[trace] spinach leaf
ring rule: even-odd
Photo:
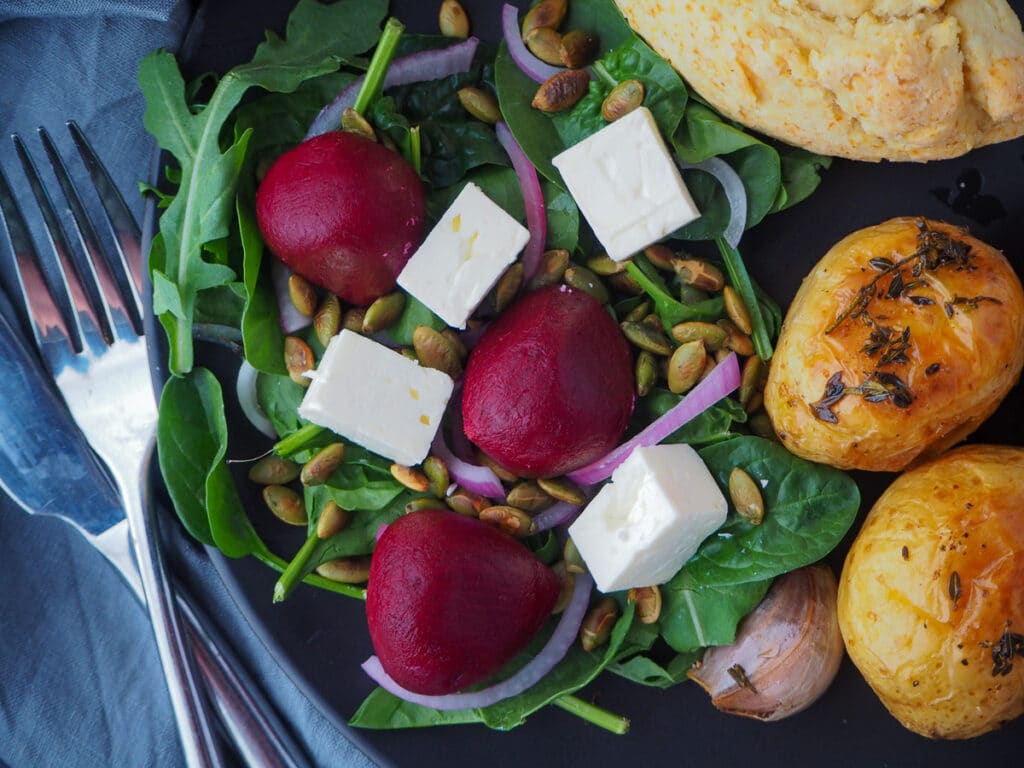
[[[705,410],[661,442],[666,443],[685,443],[696,447],[731,439],[736,436],[732,429],[733,424],[746,422],[747,415],[738,402],[731,398],[725,398],[718,403]],[[638,401],[634,421],[638,428],[642,428],[667,412],[682,400],[683,396],[659,389]]]
[[[444,330],[448,325],[412,295],[407,295],[405,305],[399,318],[386,332],[395,344],[408,346],[412,344],[412,336],[417,326],[427,326],[439,331]]]
[[[646,655],[637,655],[624,660],[615,662],[608,667],[609,671],[639,684],[659,688],[671,687],[687,680],[687,672],[696,660],[701,659],[702,651],[691,651],[691,652],[675,654],[664,666]]]
[[[684,579],[689,588],[718,587],[763,581],[819,560],[831,551],[848,531],[856,516],[860,501],[859,491],[853,479],[839,470],[798,458],[776,443],[752,436],[742,436],[701,449],[699,453],[721,488],[727,489],[729,475],[734,467],[741,467],[761,486],[766,509],[763,523],[754,527],[732,510],[725,525],[706,540],[676,578]]]
[[[817,189],[821,181],[821,172],[829,168],[833,158],[812,153],[806,150],[793,147],[781,143],[773,142],[781,161],[782,182],[785,198],[774,205],[772,212],[784,210],[804,200]]]
[[[543,196],[545,201],[547,224],[546,248],[551,249],[565,249],[571,253],[576,250],[579,243],[580,229],[580,213],[571,195],[549,180],[544,179],[541,183]]]
[[[444,711],[422,706],[408,702],[378,687],[369,694],[349,721],[350,726],[369,729],[397,729],[427,727],[473,723],[481,723],[481,717],[478,710],[458,710]]]
[[[733,642],[738,624],[762,599],[770,586],[771,579],[724,586],[693,586],[684,570],[662,587],[663,609],[660,620],[661,635],[676,652],[687,653],[712,645],[726,645]]]
[[[262,374],[257,377],[257,399],[262,410],[274,427],[279,436],[283,437],[299,429],[303,423],[296,411],[304,396],[306,390],[286,375]]]
[[[685,304],[677,300],[670,294],[666,285],[656,270],[642,254],[638,254],[626,265],[627,272],[644,290],[654,303],[655,310],[665,329],[669,330],[678,323],[690,321],[702,321],[713,322],[723,316],[724,304],[720,295],[694,304]]]

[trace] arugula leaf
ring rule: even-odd
[[[660,620],[662,638],[678,653],[691,653],[707,646],[731,644],[734,640],[738,624],[763,598],[771,583],[771,579],[724,586],[692,586],[686,573],[682,572],[662,587],[663,609]]]

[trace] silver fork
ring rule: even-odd
[[[191,766],[216,766],[224,763],[196,678],[175,603],[175,595],[164,569],[146,476],[153,449],[157,413],[142,328],[143,269],[138,228],[123,200],[76,124],[67,125],[88,169],[114,237],[119,264],[108,264],[76,190],[47,132],[39,128],[41,143],[67,200],[80,248],[72,249],[32,160],[19,136],[12,137],[44,222],[52,258],[39,259],[5,178],[0,174],[0,210],[12,241],[18,285],[36,344],[76,423],[115,481],[123,504],[136,560],[187,763]],[[266,704],[255,697],[242,675],[231,667],[231,653],[217,647],[188,604],[182,604],[200,666],[228,733],[249,765],[298,766],[299,753]],[[123,520],[101,519],[73,520],[119,569],[138,593],[139,587],[126,545]]]

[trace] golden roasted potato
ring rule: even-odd
[[[798,456],[839,467],[881,471],[900,471],[916,459],[935,456],[969,435],[990,415],[1017,380],[1024,365],[1024,291],[1012,267],[1001,253],[954,226],[921,219],[899,218],[855,232],[837,243],[806,277],[787,313],[766,385],[765,407],[783,444]]]
[[[888,710],[907,728],[933,738],[967,738],[980,735],[1024,713],[1024,448],[969,445],[902,474],[875,503],[846,558],[838,592],[838,618],[848,654]]]

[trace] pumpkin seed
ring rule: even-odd
[[[748,419],[747,423],[752,433],[763,438],[778,442],[778,437],[775,432],[770,418],[764,410],[759,410],[752,413]]]
[[[321,344],[326,347],[332,337],[340,331],[342,313],[340,301],[336,295],[328,293],[322,301],[313,318],[314,331]]]
[[[570,69],[558,72],[542,83],[536,92],[530,106],[534,108],[547,113],[559,112],[573,107],[586,93],[589,87],[590,77],[588,71]]]
[[[312,350],[304,340],[294,336],[286,336],[284,342],[284,353],[286,368],[292,381],[303,387],[308,387],[311,382],[303,373],[313,370],[315,366],[315,358]]]
[[[727,346],[725,346],[713,352],[716,363],[721,363],[732,354],[732,350]]]
[[[429,491],[435,496],[443,499],[451,482],[449,472],[445,463],[440,457],[431,455],[423,462],[422,467],[423,473],[429,481]]]
[[[739,399],[742,407],[747,410],[755,395],[759,395],[763,384],[763,375],[765,371],[764,361],[758,355],[751,355],[744,363],[742,370],[739,392]],[[757,409],[751,407],[748,412]]]
[[[444,500],[449,508],[456,512],[465,516],[474,517],[479,517],[481,511],[492,504],[487,499],[479,495],[462,488],[460,488]]]
[[[652,353],[642,350],[638,354],[635,366],[635,382],[638,396],[643,397],[647,395],[657,382],[658,374],[658,367],[656,359]]]
[[[690,390],[698,381],[704,370],[707,358],[706,350],[703,341],[695,340],[683,344],[676,349],[669,360],[667,374],[667,380],[670,391],[676,394],[682,394]]]
[[[316,568],[316,572],[323,577],[335,582],[349,584],[356,584],[365,583],[369,577],[371,561],[371,557],[366,555],[335,558],[322,563]]]
[[[651,305],[649,301],[643,300],[635,307],[627,313],[623,320],[625,322],[641,322],[644,318],[650,314],[651,309]]]
[[[504,468],[491,457],[482,451],[478,450],[476,454],[479,463],[491,469],[500,480],[507,482],[515,482],[519,479],[518,476]]]
[[[597,35],[589,30],[576,29],[568,32],[562,36],[559,53],[560,63],[567,67],[574,69],[584,68],[592,64],[598,52],[599,42]]]
[[[406,488],[415,492],[425,492],[431,489],[430,481],[425,474],[417,470],[407,466],[394,463],[390,467],[390,473],[394,479]]]
[[[731,320],[723,318],[717,321],[717,325],[721,328],[726,331],[727,335],[724,346],[727,350],[731,350],[742,356],[748,356],[753,355],[755,351],[750,337],[742,332]]]
[[[359,307],[352,307],[343,313],[341,325],[342,329],[348,330],[359,333],[363,333],[362,332],[366,309]]]
[[[586,267],[599,276],[606,277],[617,274],[623,273],[629,260],[619,261],[615,261],[605,253],[601,253],[591,258],[586,263]]]
[[[536,523],[525,511],[509,505],[494,505],[482,509],[479,516],[481,521],[495,526],[506,533],[519,538],[524,538],[536,532]]]
[[[681,344],[697,340],[702,341],[707,349],[713,351],[721,347],[727,338],[727,332],[714,323],[695,321],[690,321],[677,324],[671,330],[672,337]]]
[[[572,573],[576,573],[580,574],[587,573],[588,569],[574,542],[571,538],[567,538],[563,550],[563,557],[567,570]]]
[[[475,87],[467,86],[457,90],[457,95],[462,106],[472,117],[489,124],[494,124],[501,120],[501,114],[498,102],[489,92]]]
[[[585,267],[573,266],[566,269],[563,279],[568,286],[588,293],[603,304],[607,303],[610,297],[607,289],[596,275],[590,270]]]
[[[465,38],[469,35],[470,24],[468,15],[462,5],[456,0],[442,0],[439,11],[438,22],[441,34],[446,37]]]
[[[269,454],[252,465],[247,473],[250,481],[263,485],[277,485],[289,483],[298,478],[301,468],[299,464],[274,454]]]
[[[663,244],[657,243],[645,248],[643,252],[645,256],[651,263],[655,267],[662,270],[671,272],[674,270],[673,263],[675,255],[669,247]]]
[[[514,262],[502,275],[496,283],[493,294],[493,302],[495,309],[498,313],[502,312],[514,301],[522,286],[525,272],[525,268],[522,262]]]
[[[540,488],[536,481],[524,481],[519,483],[510,490],[506,496],[507,503],[516,507],[532,513],[543,511],[554,504],[554,499]]]
[[[760,408],[763,404],[763,393],[760,391],[756,391],[751,395],[750,399],[744,409],[748,414]]]
[[[541,490],[558,501],[574,505],[583,505],[588,499],[580,487],[566,477],[558,477],[556,478],[538,478],[536,481]]]
[[[637,79],[627,79],[617,84],[608,94],[603,101],[601,107],[602,117],[609,122],[613,122],[630,113],[642,104],[645,94],[644,85]]]
[[[290,525],[303,526],[308,523],[308,516],[301,496],[294,489],[281,485],[269,485],[264,488],[262,493],[265,504],[277,518]]]
[[[441,333],[450,343],[461,361],[464,361],[468,355],[468,350],[457,332],[451,328],[445,328]]]
[[[288,276],[288,291],[291,302],[298,312],[307,317],[311,317],[316,310],[317,302],[316,292],[312,284],[300,275],[294,273]]]
[[[607,277],[607,279],[612,288],[617,292],[634,296],[640,296],[645,293],[642,287],[630,274],[625,272]]]
[[[641,323],[659,332],[662,332],[664,327],[660,318],[655,312],[651,312],[642,319]]]
[[[342,131],[355,134],[374,142],[377,142],[377,135],[371,123],[360,113],[351,107],[346,107],[343,112],[341,119],[341,127]]]
[[[662,608],[662,598],[660,588],[656,585],[628,589],[627,600],[636,605],[636,617],[643,624],[653,624],[658,621]]]
[[[757,483],[742,468],[736,467],[730,473],[728,485],[731,500],[739,515],[754,525],[759,525],[764,518],[765,510],[763,499]]]
[[[323,509],[317,522],[316,532],[318,539],[327,539],[346,528],[351,521],[352,515],[351,511],[343,509],[333,500],[328,500]]]
[[[679,293],[681,303],[690,305],[699,303],[706,300],[710,297],[708,293],[693,286],[685,283],[680,283],[680,288]]]
[[[544,27],[555,29],[559,27],[564,20],[568,10],[568,0],[542,0],[527,12],[522,22],[521,33],[524,38],[534,29]]]
[[[607,642],[613,627],[618,618],[619,613],[618,606],[614,598],[605,597],[586,614],[580,629],[580,638],[582,646],[585,651],[590,652],[602,646]]]
[[[570,255],[567,249],[552,249],[544,252],[538,270],[528,285],[528,289],[533,290],[550,285],[554,285],[561,282],[569,262]]]
[[[407,503],[404,509],[405,514],[409,514],[417,511],[426,510],[435,510],[441,508],[437,499],[426,497],[421,497],[413,499]]]
[[[723,289],[725,282],[724,275],[716,266],[700,259],[688,258],[675,258],[673,262],[673,267],[677,274],[683,282],[704,291],[715,293]]]
[[[406,294],[400,290],[377,298],[366,310],[362,325],[362,333],[371,334],[385,330],[395,323],[401,315],[404,309],[406,301]]]
[[[552,609],[552,614],[557,615],[562,613],[568,605],[575,588],[575,574],[570,573],[566,568],[565,563],[560,561],[551,566],[551,569],[559,579],[561,586],[560,592]]]
[[[749,312],[742,299],[732,286],[725,286],[723,292],[723,297],[726,311],[729,317],[738,328],[744,333],[748,335],[752,333],[752,324]]]
[[[299,478],[304,486],[311,486],[324,485],[343,460],[345,452],[345,445],[339,441],[320,448],[303,467]]]
[[[527,47],[534,56],[546,63],[556,66],[562,66],[561,51],[562,35],[554,29],[549,27],[538,27],[526,34],[523,39]]]
[[[417,358],[423,366],[441,371],[456,381],[462,374],[463,370],[458,351],[449,339],[436,330],[428,326],[417,326],[413,333],[413,344]]]
[[[629,341],[639,348],[661,356],[667,356],[672,354],[674,348],[664,333],[642,322],[632,322],[628,321],[620,324],[623,333]]]

